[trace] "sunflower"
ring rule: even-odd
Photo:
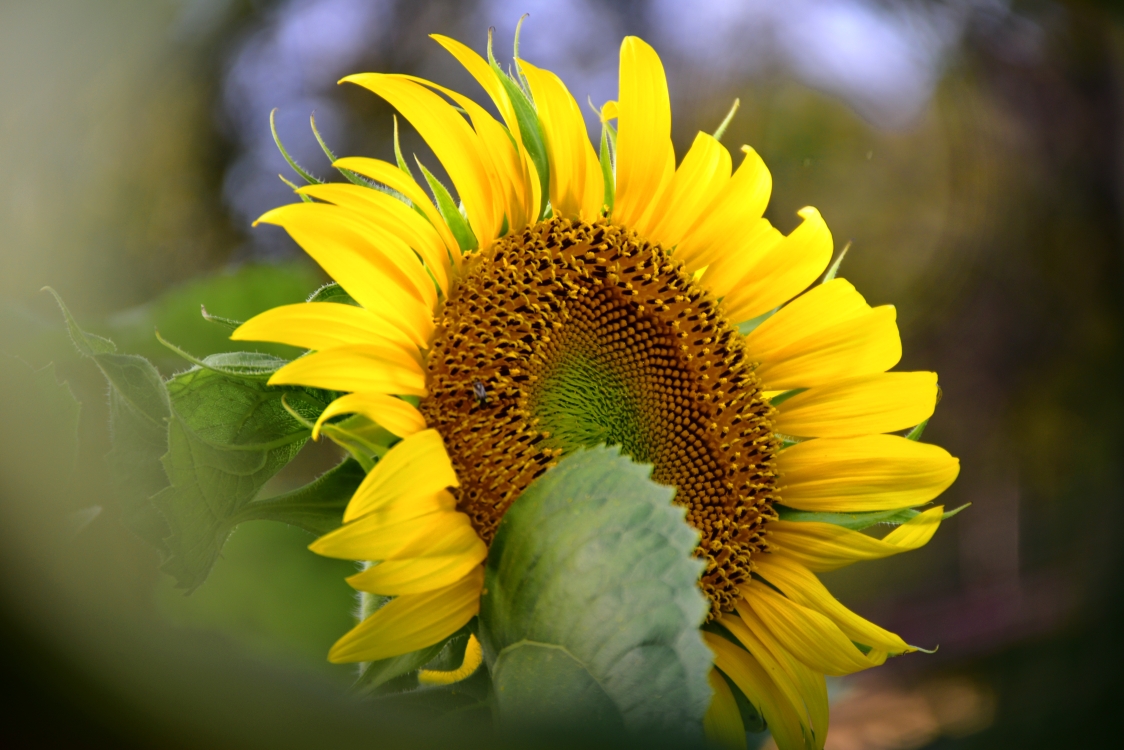
[[[782,748],[823,747],[829,720],[824,676],[853,673],[915,648],[855,614],[830,595],[814,573],[921,547],[941,523],[942,507],[925,509],[881,539],[827,522],[783,520],[777,508],[817,513],[887,511],[926,505],[956,478],[959,463],[944,450],[889,433],[923,423],[933,413],[938,391],[934,372],[888,372],[902,355],[893,306],[871,307],[849,282],[825,272],[834,252],[831,233],[816,208],[803,208],[799,226],[785,236],[762,217],[771,193],[771,176],[755,150],[742,146],[738,166],[717,137],[700,132],[677,167],[665,73],[655,50],[635,36],[622,41],[618,100],[603,105],[601,149],[593,149],[579,105],[556,75],[517,58],[514,76],[455,40],[434,36],[483,87],[503,121],[458,92],[412,76],[369,73],[344,78],[381,96],[414,126],[442,165],[460,202],[418,161],[430,198],[396,148],[397,164],[353,156],[334,163],[352,182],[300,187],[301,202],[271,210],[258,221],[282,226],[351,298],[275,307],[245,323],[232,338],[286,343],[311,351],[274,373],[270,382],[343,392],[319,417],[314,434],[340,415],[358,415],[400,438],[371,469],[346,508],[343,526],[310,546],[323,556],[375,562],[347,580],[356,590],[392,598],[339,640],[328,655],[333,662],[375,661],[422,649],[450,637],[478,613],[488,547],[505,512],[528,485],[570,451],[600,444],[618,445],[632,459],[653,465],[653,480],[676,488],[675,499],[701,537],[696,554],[706,562],[699,584],[711,604],[703,636],[715,655],[712,704],[703,724],[712,739],[735,748],[746,743],[738,699],[749,699]],[[472,642],[461,671],[422,675],[432,681],[459,679],[479,665],[479,645]]]

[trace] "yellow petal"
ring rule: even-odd
[[[600,215],[603,198],[603,182],[598,171],[598,179],[594,183],[594,192],[590,193],[589,170],[599,170],[598,159],[590,143],[580,108],[561,80],[555,74],[520,60],[519,65],[527,79],[542,127],[550,165],[550,199],[555,215],[592,221]]]
[[[337,227],[306,226],[304,222],[293,220],[294,214],[283,207],[269,212],[260,218],[258,222],[281,224],[297,243],[359,304],[378,315],[397,322],[399,328],[410,335],[412,340],[419,346],[425,347],[434,329],[432,309],[422,304],[414,294],[403,289],[399,281],[385,273],[385,261],[366,253],[369,243],[354,233]]]
[[[418,670],[418,682],[423,685],[448,685],[457,683],[466,679],[476,672],[483,662],[482,647],[475,635],[470,633],[461,666],[453,670]]]
[[[725,615],[719,620],[768,670],[773,659],[783,674],[790,680],[800,699],[793,704],[803,718],[805,743],[816,750],[820,750],[824,744],[827,732],[829,715],[824,674],[814,672],[785,649],[769,629],[752,610],[747,610],[736,615]]]
[[[483,586],[483,567],[478,567],[461,580],[445,588],[419,594],[400,596],[382,607],[340,639],[331,649],[328,659],[334,663],[379,660],[411,652],[438,642],[456,632],[478,613],[480,592]]]
[[[401,395],[426,396],[425,372],[416,360],[400,348],[392,345],[361,344],[336,347],[304,356],[281,368],[267,381],[271,385],[301,385],[329,390],[371,392]]]
[[[417,549],[463,534],[463,529],[468,523],[467,517],[453,510],[455,503],[447,493],[435,493],[428,496],[411,498],[410,502],[399,503],[389,509],[372,513],[349,523],[319,538],[309,545],[310,550],[322,556],[351,560],[385,560],[416,557]]]
[[[525,178],[529,176],[525,171],[520,152],[507,131],[485,110],[472,100],[455,91],[414,76],[402,77],[428,87],[449,97],[468,114],[481,145],[480,158],[485,165],[492,187],[495,226],[499,228],[505,215],[509,221],[509,231],[525,227],[537,213],[537,204],[528,211],[528,185]],[[481,246],[486,247],[491,238]]]
[[[333,417],[343,414],[360,413],[393,434],[404,438],[424,430],[426,426],[424,418],[415,406],[402,399],[379,393],[352,393],[336,399],[322,412],[314,427],[312,437],[318,439],[320,429],[324,422]]]
[[[459,245],[451,231],[429,197],[413,178],[396,165],[380,160],[363,157],[345,157],[334,162],[332,167],[349,170],[389,187],[406,197],[413,205],[421,211],[441,237],[442,241],[451,252],[454,263],[459,265],[461,258]]]
[[[813,387],[849,377],[885,372],[898,363],[902,352],[901,342],[896,322],[896,309],[888,305],[872,309],[868,312],[804,336],[785,348],[777,351],[757,369],[756,374],[767,389],[788,389]]]
[[[836,278],[823,284],[817,285],[790,302],[773,315],[764,321],[745,337],[745,349],[748,360],[763,363],[773,357],[774,353],[787,347],[804,337],[852,318],[871,309],[863,298],[847,280]]]
[[[829,618],[811,609],[802,606],[778,594],[770,588],[754,580],[741,589],[743,597],[735,606],[740,615],[749,607],[783,648],[814,671],[839,676],[850,674],[876,665],[861,652]]]
[[[617,108],[618,130],[616,158],[616,188],[613,215],[614,222],[631,228],[657,200],[670,181],[675,167],[671,137],[671,112],[665,73],[658,56],[651,46],[636,37],[630,36],[624,39],[620,53],[619,99]]]
[[[608,122],[618,117],[618,104],[616,100],[608,100],[603,105],[600,111],[600,118],[601,122]]]
[[[923,512],[895,529],[882,540],[832,524],[813,522],[797,522],[775,521],[768,525],[769,539],[778,549],[778,554],[802,564],[811,571],[830,571],[859,561],[878,559],[919,548],[929,541],[941,522],[944,506],[937,506]]]
[[[803,705],[798,709],[787,699],[769,673],[752,654],[718,634],[702,631],[703,638],[715,655],[715,666],[727,675],[757,709],[765,720],[779,750],[804,750],[812,744],[806,743],[803,716]]]
[[[414,252],[400,239],[387,232],[380,226],[349,209],[324,203],[305,203],[301,202],[280,207],[269,212],[257,221],[281,225],[291,234],[295,231],[308,235],[333,239],[348,246],[370,260],[381,276],[395,282],[401,289],[414,295],[427,309],[432,310],[436,303],[436,289]]]
[[[915,650],[896,635],[857,615],[835,599],[814,574],[794,560],[788,558],[782,553],[760,555],[754,558],[757,573],[795,602],[817,611],[831,619],[851,641],[868,646],[885,654],[900,654]],[[867,657],[874,657],[873,650]]]
[[[708,681],[714,693],[708,710],[703,719],[703,729],[708,740],[714,745],[725,750],[745,750],[747,746],[746,739],[746,732],[734,694],[719,670],[713,668],[708,675]]]
[[[480,140],[461,114],[437,94],[423,86],[402,76],[387,74],[365,73],[345,77],[341,82],[356,83],[383,98],[400,112],[415,128],[443,165],[464,205],[468,220],[482,247],[487,246],[496,235],[502,218],[502,212],[493,193],[493,177],[489,175],[488,162],[483,156]]]
[[[731,159],[728,151],[713,136],[700,132],[673,177],[669,187],[662,196],[659,207],[645,218],[635,229],[648,239],[669,248],[675,247],[679,242],[720,196],[730,179],[731,171]]]
[[[740,321],[752,319],[784,303],[805,289],[823,273],[831,259],[833,248],[831,233],[819,212],[815,208],[806,207],[797,212],[805,220],[793,232],[774,245],[741,277],[736,286],[722,302],[729,320]]]
[[[937,375],[931,372],[894,372],[863,376],[809,389],[786,400],[779,405],[776,429],[783,434],[807,437],[845,437],[894,431],[913,427],[933,415],[937,393]]]
[[[457,487],[459,483],[440,434],[436,430],[428,429],[409,436],[393,446],[368,474],[354,494],[342,518],[346,522],[393,503],[404,497],[430,494],[448,487]]]
[[[686,263],[689,270],[694,271],[727,256],[751,252],[756,243],[745,237],[747,229],[758,223],[767,205],[771,191],[771,175],[759,155],[750,147],[743,147],[743,160],[733,175],[725,184],[719,197],[688,231],[676,248],[675,255]]]
[[[383,191],[348,183],[324,183],[304,186],[296,192],[356,211],[383,225],[420,255],[426,266],[433,274],[442,292],[447,294],[448,288],[451,251],[459,252],[459,247],[447,248],[436,230],[424,217],[397,198]]]
[[[537,218],[540,206],[541,188],[538,173],[524,145],[524,138],[512,103],[498,75],[480,55],[458,41],[434,33],[433,38],[455,57],[486,91],[498,110],[515,142],[519,157],[519,169],[513,173],[521,176],[521,180],[514,181],[517,186],[522,182],[523,200],[522,214],[528,224]],[[512,229],[524,226],[512,217],[516,213],[508,213]]]
[[[408,335],[398,327],[402,321],[391,321],[366,309],[352,305],[324,302],[310,302],[275,307],[252,318],[237,328],[230,336],[231,340],[248,341],[270,341],[313,350],[321,350],[337,346],[356,344],[393,344],[405,350],[417,348]]]
[[[778,453],[777,466],[781,476],[782,494],[784,505],[810,511],[839,512],[859,512],[912,507],[924,504],[941,494],[958,476],[959,461],[940,447],[890,435],[868,435],[848,438],[823,438],[797,443]]]
[[[462,526],[455,539],[456,546],[450,554],[433,554],[416,557],[387,560],[347,579],[348,583],[357,590],[384,595],[400,595],[420,593],[449,585],[467,574],[486,558],[487,547],[471,528]]]

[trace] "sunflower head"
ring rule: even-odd
[[[716,658],[708,733],[737,747],[738,700],[754,705],[782,748],[823,746],[827,719],[824,674],[847,674],[914,648],[851,612],[829,595],[813,573],[918,548],[930,539],[944,514],[940,506],[919,511],[955,479],[959,464],[943,450],[894,434],[928,420],[937,396],[935,373],[888,373],[902,355],[893,307],[872,308],[847,281],[824,273],[833,253],[831,233],[814,207],[800,210],[801,225],[785,236],[763,217],[772,186],[769,173],[756,151],[742,146],[739,165],[716,137],[700,132],[678,163],[671,140],[671,113],[663,67],[651,46],[631,36],[621,46],[619,98],[603,105],[600,150],[593,149],[579,105],[558,77],[517,57],[514,77],[453,39],[435,37],[475,78],[497,109],[500,120],[463,94],[411,76],[368,73],[345,78],[390,102],[427,141],[453,184],[451,192],[423,165],[352,157],[335,162],[350,183],[312,184],[298,190],[304,201],[270,211],[260,221],[281,225],[345,290],[351,304],[318,300],[271,310],[242,325],[233,338],[278,341],[311,350],[276,373],[270,381],[342,392],[316,423],[337,436],[347,432],[336,418],[350,413],[394,436],[351,500],[342,526],[311,546],[320,554],[375,563],[348,581],[360,591],[394,597],[340,640],[329,655],[335,661],[375,661],[429,648],[456,633],[479,612],[484,565],[501,519],[528,486],[567,454],[607,444],[653,468],[652,479],[670,487],[700,540],[694,553],[706,563],[699,583],[710,603],[706,640]],[[882,540],[858,532],[867,517],[902,524]],[[846,512],[850,528],[829,522]],[[365,445],[360,434],[344,446]]]

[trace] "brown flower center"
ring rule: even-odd
[[[613,224],[551,219],[498,241],[474,258],[438,316],[438,328],[429,358],[429,391],[420,407],[429,424],[442,433],[462,486],[456,491],[459,506],[489,544],[505,511],[529,483],[569,451],[599,444],[618,445],[635,461],[653,464],[653,480],[676,488],[675,502],[687,509],[687,521],[702,534],[697,553],[708,563],[700,584],[712,603],[712,613],[732,610],[738,586],[750,580],[752,553],[765,549],[764,528],[776,499],[774,457],[779,446],[772,428],[772,410],[743,354],[740,334],[718,313],[717,304],[666,251]]]

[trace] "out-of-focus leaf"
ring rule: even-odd
[[[150,502],[150,498],[168,485],[168,480],[159,460],[167,451],[167,424],[171,414],[171,405],[160,374],[141,356],[118,354],[112,340],[82,331],[59,296],[51,290],[62,311],[71,337],[80,352],[93,359],[109,383],[110,424],[112,447],[106,458],[114,485],[122,506],[122,517],[125,524],[142,538],[164,554],[169,552],[164,538],[169,534],[166,521]]]
[[[489,554],[480,619],[481,639],[494,682],[497,715],[503,726],[528,729],[591,727],[697,738],[711,693],[706,677],[713,661],[698,632],[708,607],[696,583],[703,563],[692,555],[699,535],[684,522],[684,510],[670,503],[675,490],[650,481],[651,466],[634,464],[616,449],[601,447],[572,454],[529,486],[503,518]]]
[[[849,513],[801,511],[778,504],[775,508],[780,519],[785,521],[829,523],[853,530],[863,530],[878,524],[900,525],[918,516],[922,512],[911,508]],[[948,519],[968,507],[970,503],[942,513],[942,520]]]
[[[296,526],[319,536],[338,528],[342,523],[342,514],[354,492],[367,474],[356,461],[348,458],[307,485],[277,496],[251,501],[231,521],[232,525],[251,520],[273,520]]]
[[[168,427],[168,452],[161,460],[171,484],[152,499],[169,524],[170,534],[166,541],[171,554],[163,567],[184,588],[193,589],[204,581],[243,508],[252,501],[262,486],[294,457],[310,435],[306,427],[289,415],[282,403],[285,389],[271,388],[258,381],[227,376],[214,370],[192,369],[173,378],[166,386],[174,408]],[[315,418],[316,412],[303,403],[296,408],[309,410],[307,417]]]

